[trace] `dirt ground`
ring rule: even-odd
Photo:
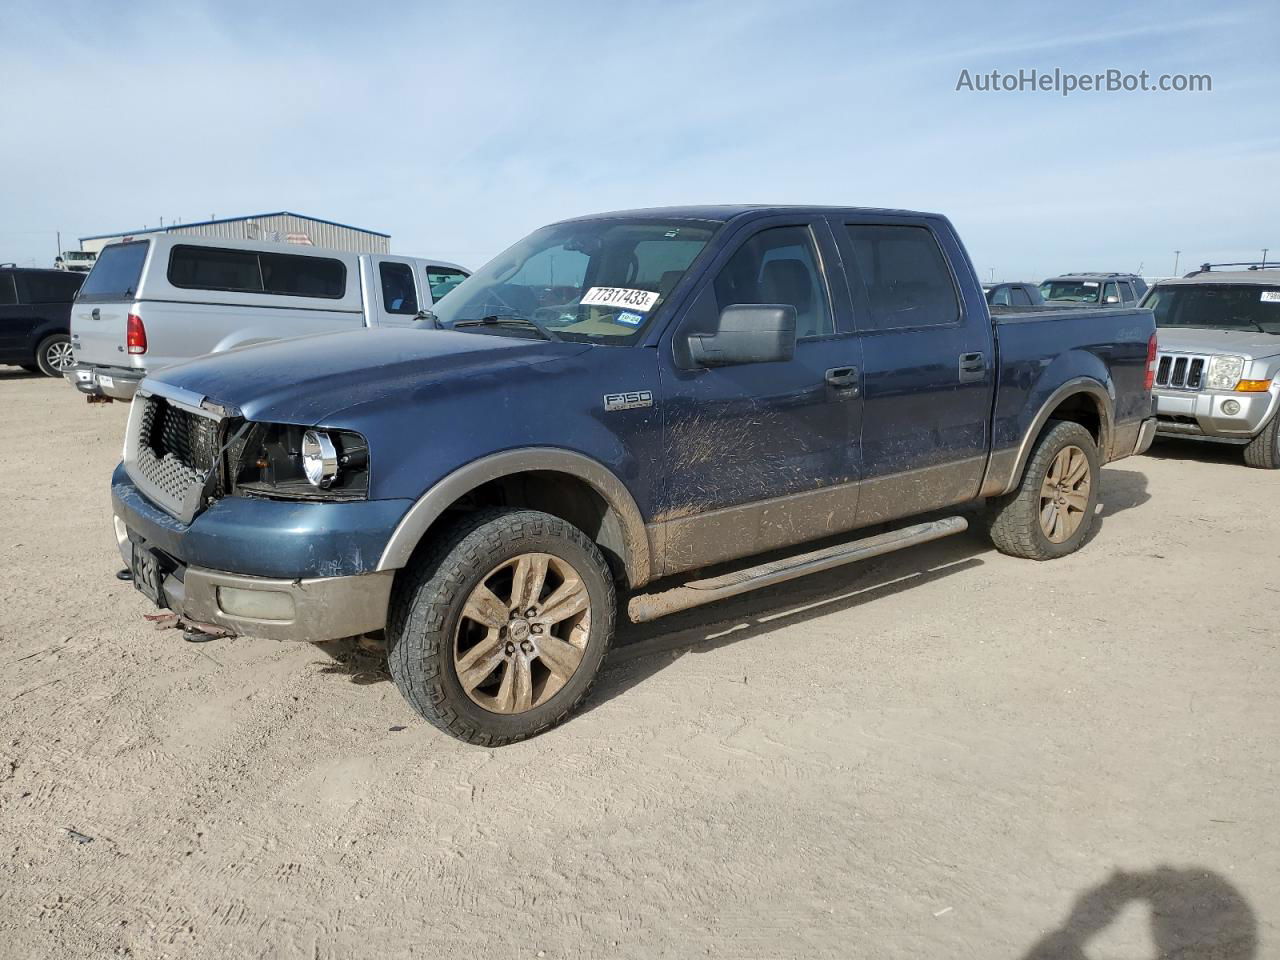
[[[584,712],[556,731],[498,752],[460,745],[416,719],[370,655],[242,638],[197,645],[145,623],[146,601],[112,575],[119,565],[110,525],[108,476],[119,455],[126,406],[89,406],[65,384],[0,368],[7,437],[0,463],[0,956],[16,958],[656,957],[1009,958],[1280,957],[1280,803],[1277,798],[1280,476],[1244,468],[1233,450],[1172,443],[1104,470],[1097,536],[1076,556],[1043,565],[999,556],[976,535],[957,537],[624,632]]]

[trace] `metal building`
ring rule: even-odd
[[[302,244],[363,253],[390,253],[390,234],[383,233],[285,211],[211,220],[80,237],[81,250],[95,253],[111,242],[166,233],[190,234],[205,237]]]

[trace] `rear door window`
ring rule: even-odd
[[[419,310],[412,269],[409,264],[384,261],[378,263],[384,309],[390,314],[416,315]]]
[[[84,278],[60,272],[30,272],[16,274],[19,301],[26,304],[69,303],[73,300]]]
[[[82,301],[100,301],[126,299],[136,295],[150,241],[143,240],[109,245],[101,251],[91,271],[80,289],[78,299]]]
[[[432,302],[436,302],[467,278],[468,274],[460,270],[446,267],[426,266],[425,273]]]
[[[1022,286],[1011,287],[1011,304],[1014,306],[1028,306],[1032,305],[1032,301],[1026,290]]]
[[[13,305],[18,304],[14,282],[13,275],[9,273],[0,273],[0,305]]]
[[[1135,299],[1131,285],[1127,282],[1122,281],[1118,283],[1121,293],[1121,303],[1133,303]]]
[[[1117,284],[1114,282],[1109,282],[1104,285],[1103,292],[1103,303],[1119,303],[1120,299]]]
[[[276,295],[339,299],[344,296],[346,284],[346,267],[340,260],[261,251],[258,255],[264,293]]]
[[[995,289],[995,291],[991,294],[990,301],[992,305],[996,305],[1007,306],[1011,304],[1010,288],[1002,286]]]
[[[846,227],[853,250],[857,271],[867,291],[871,309],[870,326],[876,329],[895,329],[952,324],[960,319],[959,301],[953,280],[942,251],[931,231],[919,225],[851,224]]]

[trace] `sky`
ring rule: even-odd
[[[936,4],[734,0],[678,3],[330,3],[6,2],[0,39],[0,260],[44,266],[81,236],[154,225],[285,209],[390,233],[394,252],[449,258],[475,268],[544,222],[604,210],[687,203],[815,203],[941,211],[954,221],[982,278],[1035,280],[1070,270],[1130,270],[1163,277],[1201,261],[1256,260],[1265,246],[1280,255],[1280,28],[1275,2],[1223,3]],[[1099,72],[1209,74],[1210,92],[984,92],[956,89],[962,74],[1056,69],[1079,74]]]

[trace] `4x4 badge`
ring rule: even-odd
[[[618,411],[653,406],[653,400],[652,391],[644,390],[608,394],[604,395],[604,406],[606,411]]]

